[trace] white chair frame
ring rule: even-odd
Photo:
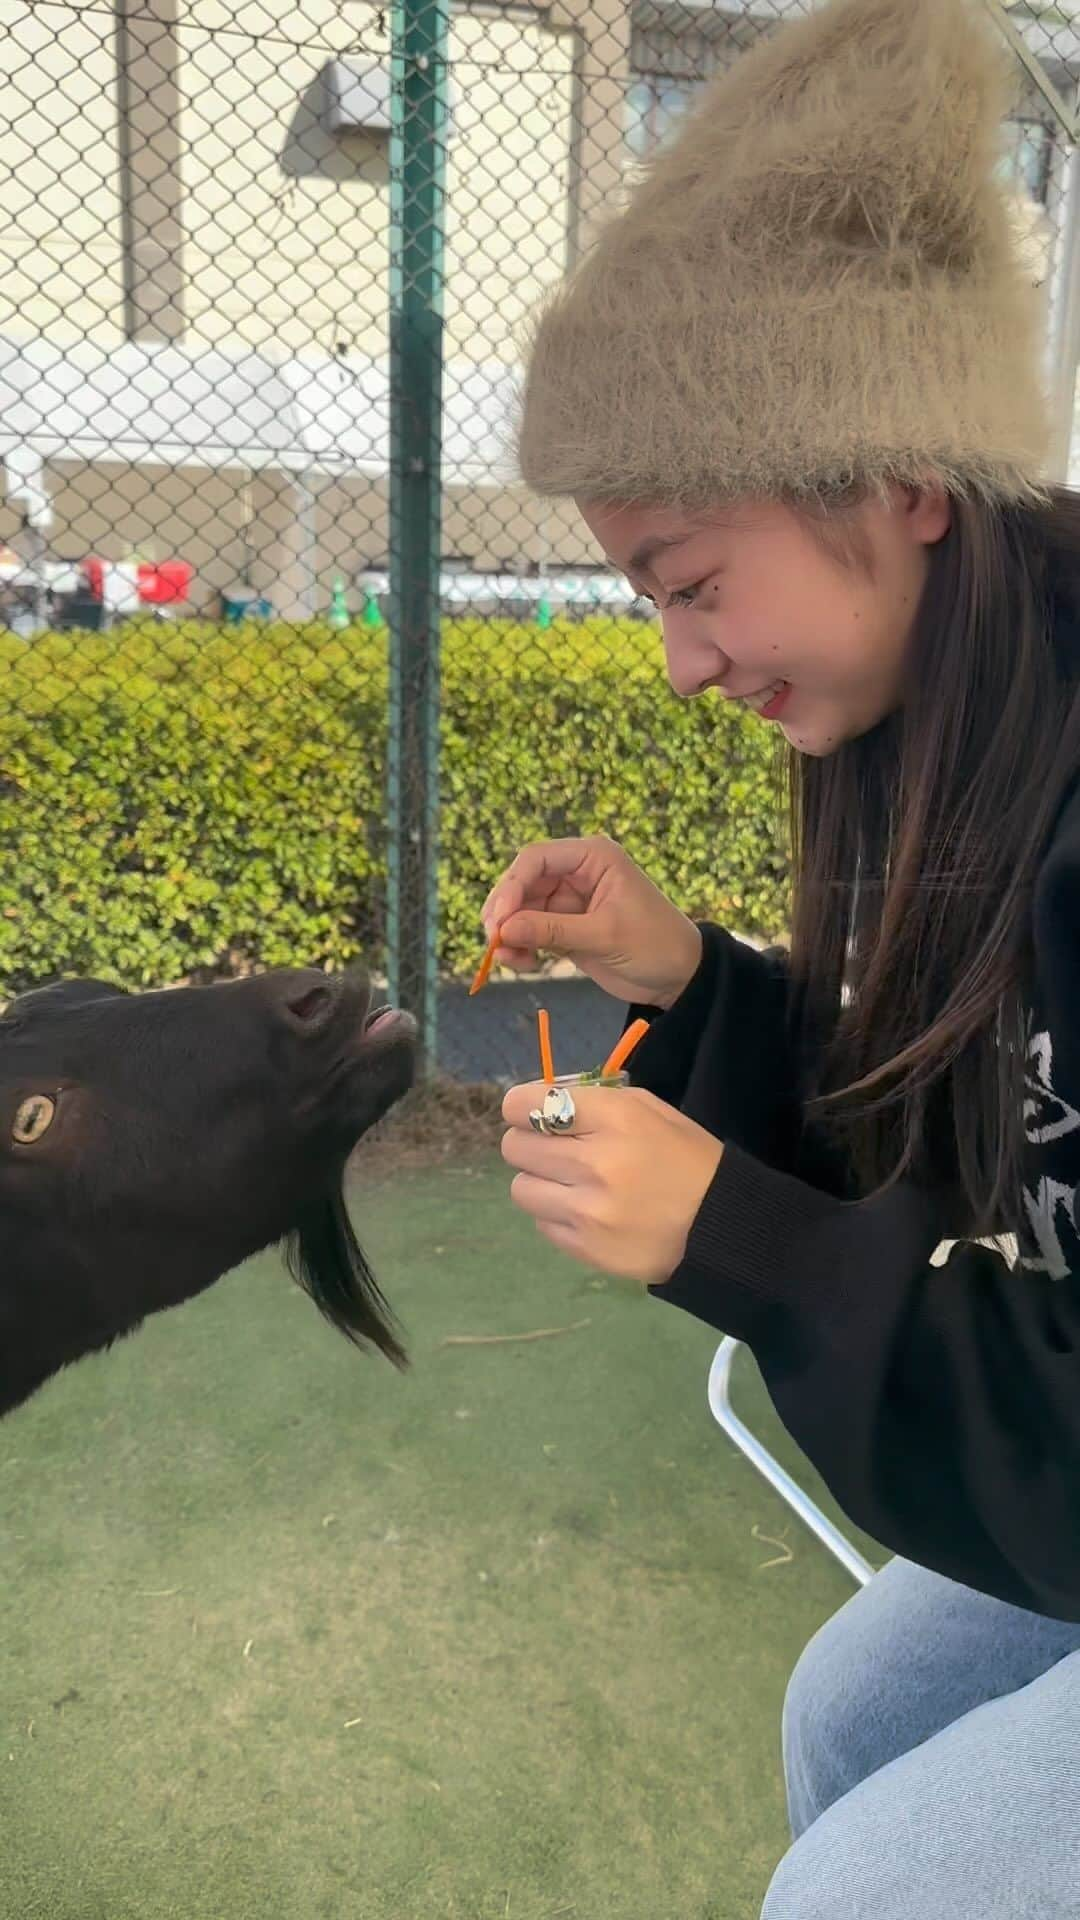
[[[732,1367],[741,1343],[729,1336],[722,1341],[712,1361],[708,1383],[709,1409],[718,1424],[756,1469],[773,1487],[860,1586],[865,1586],[873,1576],[875,1569],[776,1460],[733,1410],[730,1395]]]

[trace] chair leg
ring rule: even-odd
[[[723,1340],[714,1357],[710,1371],[708,1387],[709,1404],[713,1417],[733,1442],[842,1565],[860,1586],[866,1586],[875,1570],[749,1430],[733,1411],[730,1396],[730,1384],[733,1361],[741,1343],[729,1337]]]

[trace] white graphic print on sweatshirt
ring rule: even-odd
[[[1025,1184],[1024,1199],[1033,1246],[1031,1253],[1022,1254],[1021,1264],[1029,1270],[1046,1274],[1059,1281],[1080,1270],[1080,1224],[1077,1219],[1078,1189],[1074,1178],[1058,1178],[1053,1163],[1055,1145],[1080,1129],[1080,1113],[1056,1092],[1053,1085],[1053,1045],[1049,1031],[1033,1033],[1029,1044],[1024,1113],[1025,1136],[1029,1147],[1040,1150],[1033,1184]],[[1057,1171],[1071,1176],[1075,1172],[1074,1154],[1067,1150]]]

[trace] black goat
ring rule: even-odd
[[[0,1017],[0,1416],[18,1404],[61,1367],[135,1329],[146,1315],[191,1298],[258,1249],[285,1239],[291,1270],[329,1320],[359,1345],[373,1344],[400,1366],[406,1362],[391,1316],[352,1232],[343,1200],[343,1172],[351,1148],[409,1087],[415,1072],[415,1025],[407,1015],[372,1009],[366,980],[304,972],[268,973],[239,983],[134,995],[96,981],[65,982],[26,993]]]

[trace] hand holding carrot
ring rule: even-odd
[[[506,1096],[502,1113],[509,1126],[502,1143],[503,1159],[516,1171],[511,1194],[516,1205],[532,1217],[543,1237],[583,1264],[648,1286],[667,1281],[684,1256],[688,1234],[723,1157],[723,1144],[690,1119],[642,1089],[632,1087],[614,1093],[601,1087],[574,1088],[576,1119],[572,1134],[556,1139],[533,1132],[528,1115],[543,1100],[546,1082],[513,1088]]]
[[[619,999],[667,1008],[678,998],[698,969],[702,938],[695,925],[666,898],[618,845],[605,836],[534,843],[521,851],[490,892],[481,915],[489,942],[500,939],[492,958],[518,972],[534,969],[541,952],[569,957],[605,991]]]

